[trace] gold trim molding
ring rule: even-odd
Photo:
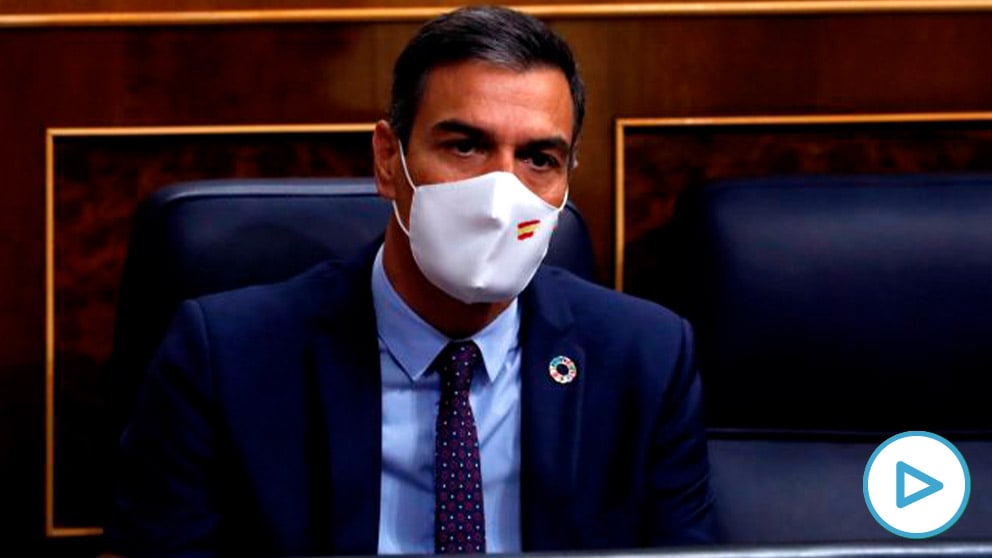
[[[259,125],[175,126],[141,127],[46,128],[45,231],[45,437],[45,532],[47,537],[59,538],[102,535],[103,530],[99,527],[67,527],[55,525],[55,375],[55,274],[54,247],[55,217],[54,213],[55,195],[55,143],[58,138],[71,137],[101,137],[116,136],[121,137],[203,135],[266,134],[331,133],[348,133],[371,132],[375,129],[373,123],[335,123],[337,124]]]
[[[540,17],[563,18],[681,17],[893,13],[958,12],[992,11],[992,0],[704,0],[697,1],[549,4],[514,5],[516,9]],[[344,22],[422,21],[452,10],[456,6],[412,6],[406,7],[334,8],[190,11],[35,13],[0,15],[0,28],[186,25],[274,24]]]
[[[713,116],[674,118],[616,118],[614,127],[615,195],[614,228],[615,240],[614,285],[617,290],[622,291],[624,283],[625,243],[625,140],[628,128],[677,128],[727,126],[747,126],[834,125],[904,123],[957,122],[992,122],[992,112],[931,112],[924,113],[803,114],[793,115]]]

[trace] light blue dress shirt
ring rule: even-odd
[[[435,426],[440,396],[440,383],[436,373],[429,373],[428,368],[437,355],[451,340],[416,315],[394,290],[384,272],[381,247],[372,269],[372,293],[378,329],[382,390],[382,468],[378,552],[382,554],[412,553],[427,554],[434,552],[434,450]],[[486,372],[473,377],[470,400],[479,436],[488,553],[520,553],[520,388],[519,307],[515,299],[506,310],[472,338],[481,350]]]

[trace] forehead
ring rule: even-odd
[[[449,120],[458,120],[478,128],[501,140],[514,141],[560,136],[571,142],[573,109],[569,85],[562,71],[556,68],[540,66],[521,71],[478,61],[469,61],[435,68],[427,75],[413,125],[413,134],[430,134],[437,123]]]

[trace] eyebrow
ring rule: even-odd
[[[463,134],[471,138],[493,143],[492,135],[486,131],[478,127],[457,119],[449,119],[438,122],[432,127],[432,131],[458,133]],[[556,150],[566,156],[570,153],[571,145],[563,136],[558,135],[550,137],[534,139],[529,141],[517,150],[525,152],[542,151],[548,149]]]
[[[522,151],[543,151],[548,149],[558,151],[563,155],[567,157],[570,152],[570,145],[562,136],[555,136],[553,137],[534,140],[529,142],[523,147]]]
[[[438,122],[432,127],[432,131],[439,132],[459,133],[477,139],[493,140],[491,134],[480,128],[456,119],[449,119]]]

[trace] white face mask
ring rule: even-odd
[[[515,297],[527,286],[545,256],[560,210],[564,207],[567,194],[559,207],[550,205],[530,190],[513,174],[508,172],[493,172],[464,180],[427,185],[415,186],[408,171],[401,143],[400,156],[406,180],[414,192],[409,219],[409,230],[404,226],[395,201],[393,205],[397,221],[410,240],[412,254],[421,271],[430,282],[451,296],[466,303],[507,301]]]

